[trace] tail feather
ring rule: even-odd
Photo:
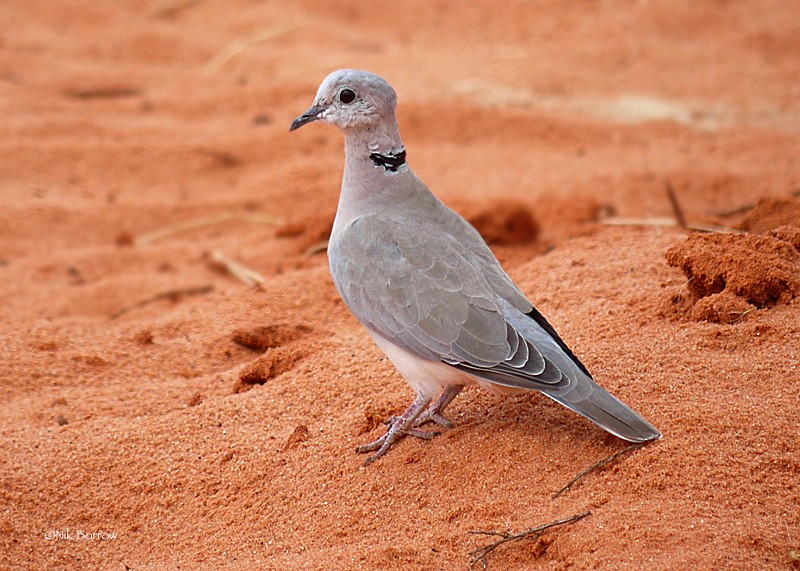
[[[595,423],[604,429],[618,437],[631,442],[643,442],[659,438],[662,436],[659,430],[625,404],[598,385],[594,384],[594,390],[587,398],[574,402],[554,396],[542,390],[549,397]]]
[[[585,366],[570,349],[540,312],[534,308],[530,312],[523,314],[516,313],[512,310],[507,310],[506,315],[507,320],[535,345],[545,359],[553,363],[571,381],[564,386],[540,386],[536,388],[554,400],[592,421],[609,432],[625,440],[633,442],[642,442],[660,438],[661,432],[636,412],[596,383]]]

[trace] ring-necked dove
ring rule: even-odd
[[[452,424],[441,415],[465,385],[476,384],[501,393],[536,389],[624,440],[640,442],[661,437],[659,431],[637,413],[599,386],[558,334],[508,276],[480,235],[468,222],[436,198],[408,166],[395,115],[396,93],[382,77],[361,70],[339,70],[329,75],[319,87],[313,106],[292,123],[290,131],[320,119],[344,131],[346,157],[340,198],[328,250],[331,274],[341,297],[418,396],[402,415],[390,419],[388,431],[379,439],[358,448],[359,453],[377,451],[366,462],[380,458],[404,434],[428,438],[438,434],[417,429],[428,420],[448,428]]]

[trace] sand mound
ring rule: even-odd
[[[236,329],[231,336],[232,340],[238,344],[253,350],[264,352],[272,348],[276,348],[296,340],[311,331],[310,327],[302,325],[293,326],[284,324],[274,324],[258,327]]]
[[[754,307],[759,308],[769,307],[777,303],[786,303],[800,292],[800,254],[791,243],[774,236],[718,234],[706,235],[694,234],[684,242],[670,248],[666,254],[667,264],[681,269],[689,280],[687,284],[690,300],[689,318],[724,323],[734,322]]]
[[[551,243],[558,243],[566,239],[591,234],[596,228],[596,222],[603,216],[612,212],[613,208],[591,197],[585,196],[573,196],[568,198],[556,196],[546,196],[537,202],[534,212],[538,219],[542,221],[547,233],[547,237]]]
[[[335,216],[335,212],[327,211],[323,213],[309,216],[302,219],[294,220],[288,222],[276,230],[276,237],[280,238],[291,239],[295,240],[295,249],[298,253],[307,252],[311,249],[315,249],[327,241],[330,237]]]
[[[232,389],[235,394],[246,392],[257,385],[263,385],[268,381],[290,370],[305,356],[300,350],[282,347],[280,348],[272,349],[249,364],[242,370],[237,381]]]
[[[263,385],[269,380],[278,376],[292,369],[306,355],[302,350],[291,346],[293,342],[311,332],[311,328],[304,325],[293,326],[285,324],[275,324],[265,326],[237,329],[231,335],[232,340],[238,344],[256,351],[265,353],[246,365],[241,371],[232,391],[236,394],[245,392],[257,385]]]
[[[800,198],[790,197],[766,197],[759,200],[751,211],[740,221],[739,228],[757,234],[765,234],[781,226],[800,226]]]
[[[724,291],[703,297],[696,301],[689,309],[689,318],[696,321],[707,321],[728,324],[732,324],[742,320],[747,314],[755,309],[755,306],[749,303],[743,298],[729,292]]]
[[[450,205],[472,224],[481,234],[489,244],[503,246],[532,244],[539,238],[541,227],[529,206],[523,201],[507,199],[496,199],[483,202],[457,202]]]
[[[769,235],[789,243],[793,245],[800,252],[800,226],[779,226],[769,232]]]
[[[589,234],[595,230],[597,221],[609,207],[590,197],[573,197],[567,198],[552,195],[541,197],[533,205],[521,200],[507,199],[497,199],[480,203],[450,201],[450,205],[470,222],[492,246],[523,246],[540,242],[544,246],[551,247],[567,239]]]

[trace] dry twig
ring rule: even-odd
[[[738,323],[742,321],[748,314],[757,309],[756,307],[752,307],[748,309],[743,311],[732,311],[728,313],[731,315],[736,315],[739,317],[732,322],[734,323]]]
[[[684,216],[683,210],[678,201],[671,183],[669,179],[664,179],[664,187],[674,213],[677,224],[684,229],[689,229]]]
[[[611,463],[621,456],[639,448],[652,441],[645,441],[632,444],[614,453],[610,456],[590,466],[581,472],[576,476],[567,484],[554,494],[551,499],[556,499],[565,492],[571,489],[571,487],[588,474],[593,471],[601,468]]]
[[[182,297],[190,295],[198,295],[207,293],[213,290],[213,285],[209,284],[207,285],[190,287],[179,289],[175,289],[164,291],[124,307],[111,314],[110,318],[113,320],[130,311],[144,306],[153,302],[166,299],[176,301]]]
[[[185,10],[200,4],[202,0],[175,0],[177,1],[163,2],[151,11],[151,16],[158,18],[162,17],[166,18],[174,16]]]
[[[307,257],[310,257],[318,253],[325,252],[328,246],[328,242],[329,241],[325,240],[314,244],[305,250],[303,254]]]
[[[728,210],[718,211],[714,213],[716,216],[725,217],[731,216],[745,212],[746,212],[752,209],[756,206],[756,202],[751,202]],[[800,196],[800,187],[790,192],[790,196]]]
[[[497,547],[511,541],[520,541],[529,537],[535,540],[539,538],[547,529],[572,523],[584,518],[592,513],[588,511],[572,516],[568,518],[552,522],[515,534],[505,532],[474,530],[468,533],[501,537],[498,540],[490,544],[470,552],[471,559],[470,564],[470,569],[481,563],[483,569],[487,569],[488,563],[487,556],[493,552]]]
[[[214,250],[211,255],[209,261],[216,269],[220,269],[234,276],[247,285],[252,287],[256,286],[260,287],[266,280],[260,273],[237,262],[227,257],[219,250]]]
[[[642,226],[665,227],[679,227],[678,222],[672,218],[656,218],[610,218],[602,221],[603,224],[611,226]],[[745,233],[741,230],[720,226],[700,224],[687,224],[685,229],[695,231],[711,233]]]
[[[268,225],[278,225],[282,223],[280,219],[271,217],[233,212],[227,212],[212,216],[206,217],[180,222],[142,235],[135,239],[136,244],[141,245],[147,244],[171,235],[195,229],[214,225],[233,220],[237,220]]]
[[[92,99],[112,99],[134,97],[142,96],[142,92],[139,88],[123,85],[115,85],[101,86],[94,86],[66,89],[63,94],[68,98],[94,100]]]
[[[257,30],[244,35],[234,40],[207,62],[204,69],[209,74],[213,74],[244,50],[253,44],[273,39],[294,30],[298,27],[293,24],[286,24],[275,28],[270,28]]]
[[[687,222],[682,208],[678,200],[673,187],[669,179],[664,179],[664,187],[672,208],[674,214],[674,218],[612,218],[604,220],[602,224],[617,226],[644,226],[667,227],[679,227],[688,231],[695,231],[711,233],[744,233],[740,230],[721,226],[702,224],[692,224]]]

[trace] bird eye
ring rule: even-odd
[[[347,104],[351,103],[355,100],[356,96],[355,92],[353,90],[345,88],[346,89],[341,90],[338,97],[341,102]]]

